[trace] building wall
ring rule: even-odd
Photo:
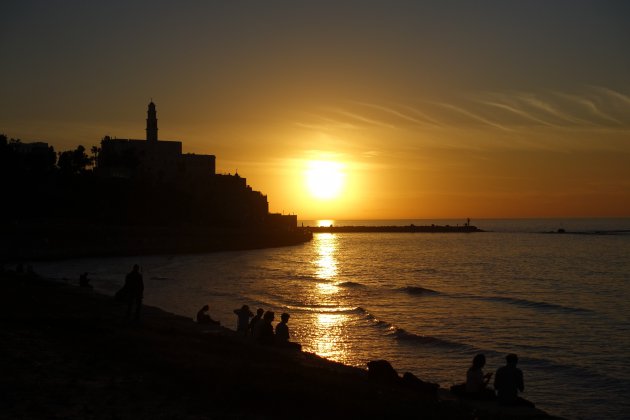
[[[214,155],[183,154],[180,158],[179,173],[188,178],[204,177],[210,175],[215,175],[216,159]]]

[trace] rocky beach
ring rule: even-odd
[[[87,288],[56,282],[31,275],[3,272],[1,276],[0,311],[2,351],[0,384],[3,397],[0,409],[1,417],[19,419],[118,419],[293,418],[402,418],[409,417],[461,419],[484,418],[550,418],[539,410],[493,410],[478,404],[463,404],[440,389],[436,394],[399,382],[376,381],[369,377],[368,371],[332,362],[308,353],[258,345],[224,327],[198,325],[190,319],[145,306],[140,321],[136,323],[124,320],[125,306],[110,297],[98,294]]]

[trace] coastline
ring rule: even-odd
[[[414,417],[456,419],[483,418],[514,418],[515,413],[486,412],[487,408],[462,404],[454,399],[437,398],[397,385],[369,382],[367,371],[327,360],[312,354],[259,346],[225,328],[198,325],[190,319],[145,306],[140,324],[131,324],[123,320],[124,306],[107,296],[86,289],[32,276],[1,273],[1,311],[3,354],[2,391],[6,398],[1,411],[13,418],[178,418],[193,419],[226,417],[283,418],[361,417],[380,418]],[[520,418],[551,418],[538,409],[527,413],[521,412]]]
[[[52,224],[44,222],[15,226],[3,226],[0,230],[0,262],[18,262],[75,258],[197,253],[256,249],[297,245],[311,240],[313,234],[303,229],[222,228],[191,226],[137,226],[91,225],[66,223]]]

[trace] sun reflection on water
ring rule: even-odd
[[[314,350],[320,356],[341,362],[345,362],[348,357],[347,343],[348,339],[345,326],[348,322],[347,315],[335,313],[320,313],[315,319],[315,329],[317,334],[316,339],[313,344]]]
[[[320,234],[314,236],[315,245],[318,258],[315,262],[317,268],[315,273],[318,278],[325,280],[331,280],[335,278],[337,274],[337,260],[335,254],[337,246],[337,237],[333,234],[326,233]]]
[[[310,300],[315,303],[318,311],[312,318],[313,323],[309,342],[303,344],[310,350],[321,356],[342,362],[348,360],[348,338],[346,333],[349,320],[349,314],[337,312],[347,309],[347,304],[340,293],[340,287],[335,284],[338,279],[338,262],[337,258],[338,246],[338,239],[335,234],[324,233],[314,235],[313,242],[314,250],[314,274],[318,281],[312,283]],[[333,221],[319,221],[324,223],[329,226]]]

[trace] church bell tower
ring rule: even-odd
[[[148,106],[147,116],[146,137],[147,142],[154,143],[158,141],[158,130],[156,109],[155,105],[152,100]]]

